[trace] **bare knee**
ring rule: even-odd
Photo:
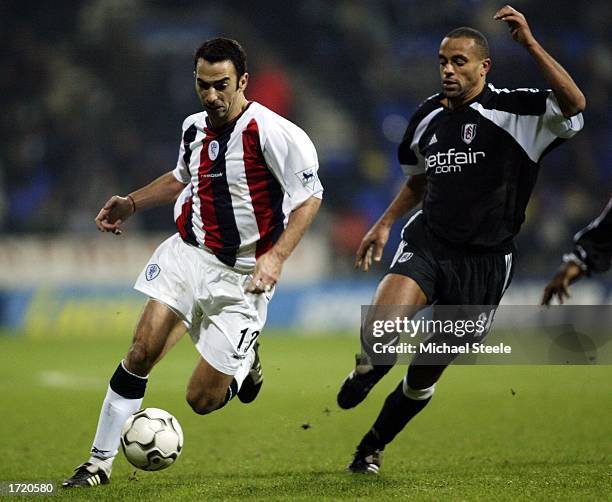
[[[409,277],[393,273],[388,273],[381,281],[378,286],[373,299],[373,305],[381,306],[385,305],[390,306],[404,306],[404,311],[415,313],[419,309],[410,309],[409,307],[423,306],[427,304],[427,297],[417,282]]]
[[[148,374],[162,354],[170,333],[180,320],[174,312],[166,306],[156,301],[149,300],[146,304],[135,331],[133,340],[125,361],[127,369],[139,375],[144,376]]]
[[[208,414],[220,408],[224,403],[224,399],[209,393],[197,392],[188,390],[186,398],[187,401],[195,413],[202,415]]]
[[[147,346],[144,342],[135,340],[129,350],[126,359],[126,365],[128,370],[143,376],[148,375],[154,364],[157,356]]]
[[[134,335],[133,341],[126,358],[126,365],[129,370],[143,376],[148,375],[162,352],[167,338],[167,334],[164,329],[156,329],[148,318],[141,318]]]

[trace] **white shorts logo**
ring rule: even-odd
[[[398,260],[398,263],[403,263],[407,261],[412,258],[413,254],[412,252],[405,252],[407,253],[403,253]]]
[[[160,267],[156,264],[152,264],[148,265],[145,272],[145,276],[148,282],[154,279],[158,276],[161,271]]]
[[[217,157],[220,149],[218,141],[214,140],[212,141],[211,141],[208,147],[208,155],[210,160],[214,161]]]

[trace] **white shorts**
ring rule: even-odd
[[[157,248],[135,283],[135,289],[165,304],[175,311],[186,323],[193,341],[202,357],[217,370],[227,375],[235,375],[264,326],[267,313],[267,306],[274,292],[259,294],[246,293],[244,289],[251,275],[238,272],[221,262],[208,251],[186,244],[177,233],[166,240]]]

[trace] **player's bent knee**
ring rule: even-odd
[[[422,401],[431,398],[435,391],[435,383],[430,386],[425,388],[421,388],[417,389],[412,387],[408,384],[407,377],[404,377],[402,384],[402,391],[405,396],[410,399],[418,401]]]
[[[389,273],[383,277],[375,293],[373,300],[373,305],[402,305],[419,306],[427,304],[427,297],[417,282],[412,278],[402,275],[393,273]]]
[[[152,368],[156,359],[156,354],[151,353],[147,348],[145,344],[141,342],[134,342],[128,352],[126,359],[127,367],[132,371],[140,373],[148,374]]]
[[[410,382],[410,386],[414,389],[425,389],[433,387],[437,383],[447,366],[445,365],[412,365],[409,366],[405,379],[406,382]]]
[[[194,412],[200,415],[206,415],[220,408],[223,403],[223,399],[209,394],[187,392],[186,400]]]

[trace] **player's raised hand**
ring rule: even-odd
[[[509,5],[506,5],[497,11],[493,18],[496,20],[507,22],[512,38],[523,46],[527,46],[535,42],[535,39],[524,15]]]
[[[356,254],[355,265],[355,269],[361,269],[365,272],[368,271],[373,261],[379,262],[382,257],[384,247],[388,241],[390,230],[390,226],[379,221],[368,231],[362,240]]]
[[[115,195],[108,200],[95,218],[95,223],[98,229],[103,232],[111,232],[116,235],[121,235],[121,226],[135,211],[135,205],[131,197],[123,197]]]
[[[548,306],[554,297],[557,297],[559,304],[563,304],[565,299],[570,298],[569,289],[570,283],[578,278],[583,274],[581,270],[574,262],[569,262],[561,266],[561,267],[555,275],[545,287],[541,301],[541,305],[545,305]]]
[[[244,291],[251,293],[259,294],[270,291],[274,286],[280,277],[283,264],[283,260],[272,250],[271,250],[259,257],[256,263],[252,278],[248,282]]]

